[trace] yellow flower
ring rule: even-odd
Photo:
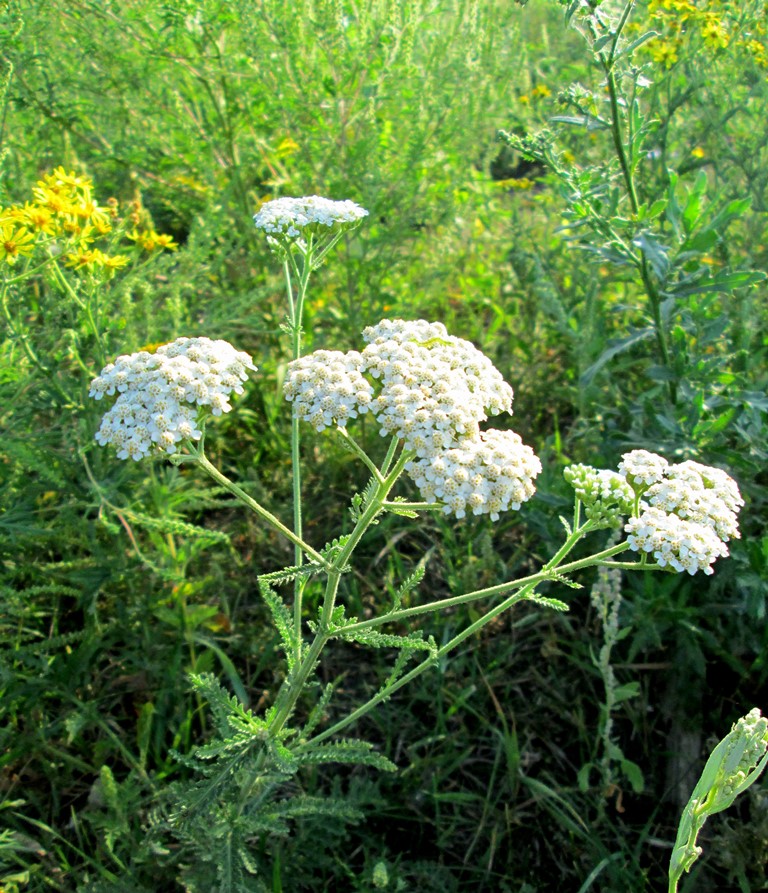
[[[53,213],[50,209],[43,206],[28,202],[22,207],[20,206],[10,209],[14,214],[15,218],[31,229],[49,235],[54,235],[58,232],[58,228]]]
[[[107,279],[111,279],[117,271],[125,267],[130,261],[129,257],[122,255],[114,255],[112,256],[106,255],[96,249],[99,256],[97,261],[101,269],[103,276]]]
[[[103,256],[101,252],[97,249],[81,249],[80,251],[68,253],[67,255],[66,266],[78,270],[84,269],[92,270],[101,265]]]
[[[676,42],[665,40],[654,40],[651,44],[651,53],[653,60],[662,64],[668,69],[678,60],[677,50],[678,48]]]
[[[67,172],[60,166],[44,177],[40,184],[54,191],[65,192],[71,192],[77,190],[88,190],[93,187],[91,179],[85,176],[78,176],[73,171]]]
[[[178,247],[171,236],[159,234],[153,229],[140,231],[135,230],[131,233],[127,237],[136,242],[139,247],[148,252],[151,252],[159,248],[165,248],[172,250]]]
[[[155,233],[156,242],[158,247],[170,250],[175,250],[178,246],[170,235],[164,234],[159,234]]]
[[[705,155],[705,150],[701,147],[697,146],[691,150],[691,155],[696,158],[703,158]]]
[[[711,13],[707,18],[701,29],[702,38],[707,45],[715,49],[723,48],[727,47],[730,39],[728,34],[720,19]]]
[[[66,193],[59,192],[40,181],[37,186],[33,188],[33,194],[38,204],[48,209],[55,214],[66,216],[74,215],[75,211],[70,195]]]
[[[96,237],[94,234],[94,228],[88,224],[81,224],[79,220],[75,217],[66,217],[62,224],[62,230],[71,236],[78,246],[82,248],[88,245],[94,241]]]
[[[8,221],[0,224],[0,261],[4,261],[9,265],[13,265],[20,256],[30,256],[34,249],[34,235],[28,232],[24,226],[17,227],[13,221]]]
[[[535,98],[545,98],[551,96],[551,91],[546,85],[540,84],[533,89],[532,94]]]

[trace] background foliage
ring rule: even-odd
[[[103,287],[103,351],[107,357],[186,334],[225,338],[253,354],[261,371],[236,410],[212,431],[211,457],[279,516],[288,517],[290,425],[279,385],[285,366],[283,282],[249,217],[270,197],[313,193],[358,201],[371,215],[315,279],[306,321],[312,347],[358,348],[361,328],[388,316],[436,319],[484,349],[516,389],[516,428],[546,464],[537,501],[499,522],[382,523],[348,597],[356,615],[428,553],[431,594],[491,584],[549,555],[569,500],[560,473],[569,460],[614,466],[621,452],[637,446],[722,466],[739,481],[747,498],[741,540],[711,580],[658,577],[622,583],[619,634],[612,634],[586,593],[560,593],[573,607],[563,616],[522,609],[356,728],[395,761],[400,772],[308,770],[300,777],[305,795],[342,794],[361,820],[298,818],[289,837],[254,841],[252,859],[272,854],[272,890],[661,890],[678,817],[711,743],[752,706],[768,704],[766,597],[766,309],[754,272],[766,269],[766,9],[762,2],[658,0],[638,4],[627,25],[627,40],[657,34],[613,65],[617,99],[611,102],[603,48],[573,4],[443,0],[116,2],[8,0],[0,5],[2,206],[28,201],[37,178],[60,164],[93,177],[99,200],[138,201],[180,249],[128,267]],[[167,463],[119,463],[91,441],[100,412],[85,396],[102,360],[82,319],[70,315],[44,276],[21,295],[14,312],[63,389],[27,361],[7,327],[0,348],[0,590],[0,883],[5,890],[151,891],[212,889],[158,834],[167,793],[190,776],[182,755],[214,735],[209,711],[187,675],[209,673],[254,709],[268,702],[276,678],[275,637],[257,593],[255,574],[291,563],[289,549],[233,509],[227,495]],[[682,889],[761,890],[768,847],[768,802],[760,790],[706,831],[705,854]],[[307,497],[306,537],[320,544],[341,524],[353,465],[330,439],[308,440]],[[377,684],[376,658],[351,644],[324,662],[327,680],[341,679],[351,705]],[[439,642],[472,616],[467,607],[427,629]],[[616,126],[625,144],[637,208],[616,145]],[[601,14],[615,19],[621,5],[605,2]]]

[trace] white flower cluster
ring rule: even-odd
[[[294,240],[305,233],[323,233],[332,229],[336,231],[352,228],[368,215],[367,211],[351,200],[337,201],[317,196],[306,196],[299,198],[285,197],[266,202],[253,218],[256,227],[271,235],[285,236]]]
[[[650,505],[674,514],[686,520],[710,527],[720,539],[726,542],[731,538],[740,538],[737,515],[744,503],[735,481],[720,469],[710,467],[691,461],[668,466],[664,480],[654,484],[643,494]]]
[[[492,414],[511,411],[513,391],[488,359],[468,341],[449,335],[443,324],[420,321],[384,320],[376,326],[366,328],[362,334],[368,345],[363,352],[366,371],[381,383],[381,390],[370,409],[379,423],[382,436],[393,434],[404,439],[406,448],[414,451],[419,458],[427,458],[446,449],[459,439],[478,437],[479,423]]]
[[[492,520],[498,520],[500,511],[518,508],[532,496],[535,490],[533,480],[542,470],[541,463],[530,447],[524,445],[517,433],[490,429],[475,437],[462,439],[458,447],[409,463],[407,470],[425,500],[431,502],[440,501],[444,503],[444,511],[462,519],[469,510],[475,515],[488,513]]]
[[[640,517],[631,519],[624,529],[629,534],[627,541],[633,550],[651,554],[659,565],[672,567],[676,572],[688,571],[691,575],[700,569],[706,574],[713,573],[712,564],[716,558],[730,554],[725,544],[732,538],[740,538],[737,515],[744,503],[735,481],[722,470],[691,461],[671,465],[662,457],[640,449],[624,455],[620,467],[637,493],[643,496]]]
[[[480,431],[479,424],[491,414],[511,411],[513,391],[488,359],[468,341],[449,335],[440,322],[385,320],[362,333],[367,345],[363,352],[318,351],[291,364],[284,388],[286,397],[293,403],[295,415],[310,422],[319,432],[334,423],[344,427],[348,419],[369,412],[376,418],[382,436],[396,435],[416,457],[406,467],[426,501],[444,500],[445,510],[463,518],[467,510],[497,519],[499,511],[518,507],[533,494],[533,478],[542,470],[538,458],[512,432]]]
[[[678,572],[686,571],[692,575],[701,569],[708,575],[713,573],[712,565],[716,558],[729,555],[727,548],[710,527],[700,524],[683,520],[675,514],[669,514],[658,508],[647,508],[639,517],[631,519],[624,528],[628,535],[627,541],[631,549],[652,554],[657,564],[662,567],[668,566]]]
[[[104,416],[95,439],[102,445],[111,444],[116,447],[118,458],[137,460],[154,452],[176,453],[178,442],[186,439],[199,440],[202,435],[197,423],[199,407],[217,416],[232,409],[228,399],[231,393],[241,394],[248,370],[256,369],[250,356],[222,340],[182,337],[152,353],[145,351],[118,357],[115,363],[109,363],[91,383],[90,396],[98,400],[104,396],[118,394],[115,404]]]
[[[624,475],[633,486],[638,489],[643,486],[649,486],[663,479],[666,470],[669,464],[665,458],[641,449],[637,449],[624,454],[619,465],[619,473]]]
[[[363,358],[359,352],[351,351],[345,354],[341,352],[320,350],[291,363],[284,386],[284,393],[287,399],[293,402],[294,414],[300,419],[307,420],[319,433],[334,424],[345,427],[348,420],[366,411],[373,397],[373,388],[362,374]]]

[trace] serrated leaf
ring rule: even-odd
[[[318,701],[312,709],[301,731],[302,737],[308,737],[320,723],[323,719],[334,690],[334,684],[328,683],[325,687]]]
[[[393,610],[398,608],[402,602],[402,599],[411,591],[417,587],[424,577],[426,569],[426,563],[429,556],[425,556],[411,573],[405,579],[395,594]]]
[[[527,596],[527,600],[532,601],[542,606],[550,608],[558,611],[565,612],[570,610],[567,604],[558,599],[542,596],[536,593],[534,593]]]
[[[283,649],[286,655],[289,671],[293,668],[297,642],[293,624],[293,616],[283,600],[271,587],[265,577],[261,576],[258,580],[261,594],[271,613],[276,628],[280,636]]]
[[[338,763],[356,765],[367,765],[390,772],[397,771],[397,766],[383,755],[374,751],[372,743],[357,739],[344,739],[346,740],[316,746],[299,756],[300,763]]]
[[[386,634],[370,629],[363,629],[345,633],[341,631],[336,633],[336,637],[349,641],[353,641],[376,648],[391,647],[413,651],[427,651],[433,654],[437,652],[437,647],[432,637],[427,640],[423,640],[421,631],[415,631],[407,636],[401,636],[394,634]]]

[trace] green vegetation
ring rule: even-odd
[[[562,470],[575,461],[612,469],[634,447],[721,467],[737,481],[745,498],[740,534],[711,577],[670,574],[583,575],[583,591],[550,582],[540,593],[571,608],[557,613],[523,601],[348,730],[376,750],[349,766],[306,764],[294,775],[279,819],[288,834],[256,834],[237,858],[247,869],[236,890],[521,891],[664,891],[680,819],[714,742],[751,707],[768,705],[768,448],[768,313],[764,302],[768,188],[768,12],[762,0],[650,0],[638,3],[472,0],[218,0],[153,2],[3,0],[0,20],[0,890],[104,893],[225,890],[207,858],[225,826],[190,822],[188,840],[167,833],[176,809],[197,790],[203,762],[252,735],[285,675],[270,597],[256,577],[296,563],[294,549],[191,464],[121,461],[93,440],[105,407],[88,398],[89,383],[109,359],[187,335],[226,339],[253,356],[258,369],[234,409],[206,432],[208,459],[287,525],[292,523],[291,417],[281,390],[291,353],[283,272],[250,218],[270,198],[313,194],[355,201],[370,212],[315,273],[304,307],[304,351],[359,349],[361,329],[387,318],[435,320],[478,345],[515,388],[514,427],[543,461],[535,498],[499,519],[385,515],[364,542],[343,589],[347,617],[368,618],[426,566],[419,596],[435,601],[534,573],[559,547],[573,497]],[[689,809],[679,845],[704,847],[679,882],[680,892],[765,889],[768,801],[759,784],[705,825]],[[352,524],[346,505],[366,473],[338,436],[303,431],[304,538],[318,548]],[[346,640],[323,653],[321,680],[335,687],[334,701],[311,713],[320,691],[299,707],[325,728],[375,694],[391,669],[385,654]],[[440,647],[482,616],[471,601],[396,630],[402,637],[418,627]],[[376,424],[367,416],[354,434],[369,454],[384,458]],[[304,591],[304,621],[315,618],[323,593]]]

